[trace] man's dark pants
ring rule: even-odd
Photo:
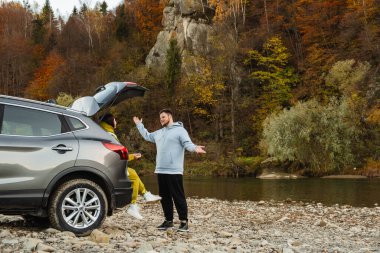
[[[180,220],[187,220],[188,218],[187,216],[188,212],[186,199],[183,186],[183,176],[180,174],[157,174],[158,179],[159,193],[161,197],[161,203],[164,213],[166,221],[173,221],[173,200]]]

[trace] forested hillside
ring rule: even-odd
[[[133,81],[150,89],[146,96],[128,101],[112,109],[120,121],[119,132],[127,146],[142,151],[149,162],[154,159],[154,148],[148,144],[142,143],[133,127],[131,118],[135,115],[143,117],[146,127],[151,130],[159,128],[158,111],[166,106],[175,110],[175,119],[183,121],[195,143],[206,145],[208,155],[204,157],[191,156],[195,168],[193,173],[207,169],[210,174],[224,175],[255,174],[261,162],[270,157],[284,168],[308,175],[355,172],[370,175],[380,175],[380,0],[185,0],[125,0],[114,10],[110,10],[104,0],[91,8],[84,3],[75,7],[69,17],[57,16],[47,0],[41,11],[33,10],[29,2],[2,1],[0,5],[0,93],[42,100],[53,98],[68,102],[78,96],[91,95],[97,87],[112,81]]]

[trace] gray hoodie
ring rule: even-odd
[[[183,126],[182,122],[176,122],[171,125],[167,127],[164,127],[154,132],[150,133],[147,131],[142,123],[138,123],[136,126],[142,136],[146,140],[156,144],[157,151],[156,162],[156,168],[155,173],[166,174],[183,174],[184,168],[184,151],[185,149],[191,152],[195,152],[196,146],[191,140],[186,130]]]

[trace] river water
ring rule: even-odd
[[[373,207],[376,203],[380,205],[380,179],[322,179],[318,178],[304,179],[285,179],[267,180],[252,178],[240,178],[208,177],[185,177],[184,182],[185,192],[188,197],[215,198],[223,200],[248,200],[257,201],[264,200],[266,201],[271,200],[282,201],[288,199],[307,202],[319,202],[325,205],[332,205],[337,204],[344,205]],[[146,176],[141,178],[147,189],[158,194],[156,176]]]

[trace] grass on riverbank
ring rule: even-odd
[[[185,165],[185,175],[200,176],[226,176],[230,177],[251,176],[255,176],[259,174],[261,170],[260,164],[264,160],[260,157],[238,157],[236,158],[225,158],[219,161],[200,160],[186,160]],[[140,175],[149,175],[154,173],[155,165],[154,163],[147,161],[142,160],[140,161],[131,161],[129,166],[137,170]]]
[[[264,162],[264,158],[260,157],[239,157],[233,158],[229,156],[218,161],[212,161],[201,158],[202,159],[187,159],[185,163],[185,175],[198,176],[214,176],[237,177],[241,177],[248,176],[255,177],[259,175],[267,169],[281,173],[285,172],[308,177],[319,177],[331,175],[358,175],[370,177],[380,177],[380,161],[369,160],[363,168],[347,168],[341,171],[334,171],[321,173],[301,166],[301,165],[294,163]],[[142,159],[129,162],[129,166],[137,170],[141,176],[154,174],[155,166],[154,162]]]

